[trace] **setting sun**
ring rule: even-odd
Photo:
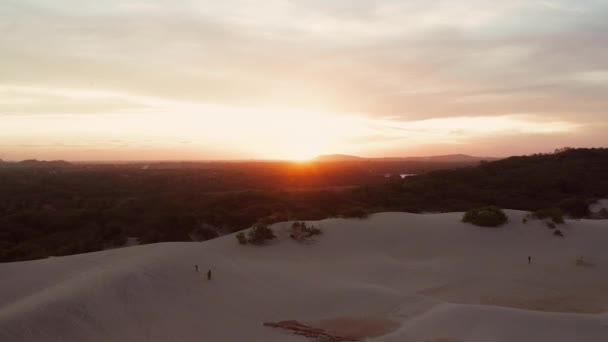
[[[313,159],[318,155],[316,154],[311,154],[307,153],[305,154],[300,154],[302,155],[295,154],[291,157],[286,158],[286,159],[298,162],[302,162],[302,163],[311,161]]]

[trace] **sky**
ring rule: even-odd
[[[71,0],[0,0],[0,158],[6,160],[36,159],[105,160],[305,159],[321,154],[342,153],[369,157],[434,155],[460,153],[482,156],[504,156],[548,152],[561,147],[607,147],[608,139],[608,0],[512,0],[506,1],[458,0],[222,0],[115,0],[93,1]]]

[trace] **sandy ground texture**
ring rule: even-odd
[[[313,223],[325,233],[312,244],[300,244],[289,239],[288,222],[272,226],[279,238],[270,245],[259,247],[239,245],[233,235],[202,243],[161,243],[37,261],[0,264],[0,342],[174,341],[187,342],[261,341],[306,342],[311,340],[286,330],[263,326],[264,322],[296,321],[318,329],[378,342],[535,342],[608,341],[608,220],[569,220],[558,228],[566,235],[558,238],[543,223],[536,221],[522,222],[525,212],[507,211],[510,223],[499,229],[477,227],[460,223],[462,213],[430,214],[382,213],[363,220],[329,219]],[[214,276],[209,282],[206,273],[210,268]]]

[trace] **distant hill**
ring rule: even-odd
[[[431,156],[417,157],[393,158],[389,158],[387,159],[410,161],[419,161],[442,162],[474,162],[484,160],[488,161],[492,161],[500,159],[495,157],[482,157],[472,156],[464,154],[452,154],[448,155]]]
[[[336,154],[329,155],[320,155],[313,160],[317,161],[326,162],[351,161],[361,161],[365,160],[378,161],[414,161],[437,162],[447,162],[451,163],[468,162],[476,162],[484,160],[487,161],[492,161],[500,159],[495,157],[480,157],[463,154],[455,154],[434,156],[412,157],[392,157],[370,158],[366,158],[352,155]]]
[[[73,165],[70,163],[62,160],[48,161],[41,161],[33,159],[28,160],[24,160],[19,162],[5,162],[0,159],[0,167],[5,168],[63,168],[70,167]]]
[[[550,208],[558,208],[569,214],[582,216],[572,212],[575,206],[585,208],[595,199],[608,198],[608,149],[599,148],[595,149],[562,149],[550,154],[541,154],[526,156],[516,156],[480,164],[475,167],[438,170],[416,177],[406,178],[400,186],[389,185],[383,188],[378,187],[364,193],[365,198],[382,199],[381,204],[389,207],[394,206],[397,210],[414,211],[463,211],[473,208],[488,205],[494,205],[504,208],[516,209],[529,211]]]

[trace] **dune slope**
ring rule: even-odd
[[[313,244],[300,244],[289,239],[287,230],[290,224],[282,223],[272,226],[280,237],[270,245],[260,247],[240,246],[232,235],[202,243],[164,243],[28,262],[0,264],[0,341],[303,341],[308,339],[285,330],[266,327],[262,323],[292,320],[338,333],[353,333],[372,341],[482,342],[493,341],[608,341],[608,269],[608,222],[599,220],[568,221],[560,228],[566,237],[557,237],[539,221],[522,222],[523,212],[507,211],[511,223],[499,229],[476,227],[460,223],[461,213],[419,215],[402,213],[377,214],[365,220],[330,219],[313,223],[325,233]],[[575,263],[582,255],[587,263],[584,267]],[[212,269],[213,279],[208,281],[205,274]]]

